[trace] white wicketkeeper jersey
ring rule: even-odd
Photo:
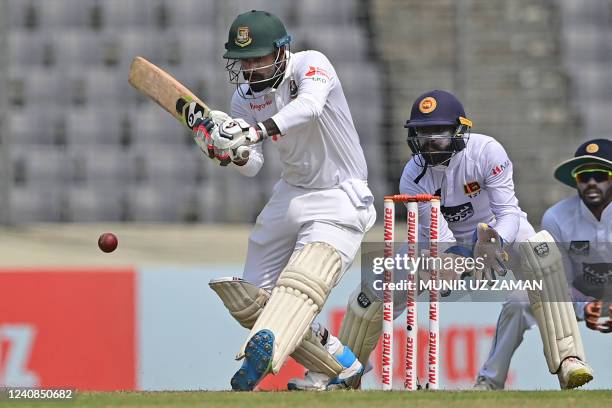
[[[561,247],[564,258],[564,264],[569,284],[580,292],[573,291],[573,295],[576,300],[587,300],[585,295],[597,298],[610,298],[612,285],[612,206],[608,205],[601,215],[601,221],[597,220],[578,195],[562,200],[547,210],[542,218],[542,228],[548,231]],[[607,294],[600,294],[601,290],[608,290]]]
[[[465,149],[454,155],[447,166],[438,166],[425,169],[419,166],[414,156],[405,166],[400,182],[400,193],[405,194],[435,194],[441,196],[441,209],[445,222],[440,223],[440,241],[445,242],[457,241],[461,243],[471,242],[474,231],[479,222],[487,223],[496,229],[505,242],[512,243],[516,240],[519,229],[523,227],[530,228],[526,215],[520,208],[514,190],[512,164],[501,144],[491,137],[480,134],[471,134]],[[419,227],[423,241],[428,236],[429,217],[428,204],[419,205]]]
[[[308,188],[327,188],[337,186],[344,181],[350,179],[367,180],[367,169],[365,159],[340,82],[332,65],[324,55],[316,51],[306,51],[291,54],[283,80],[273,92],[251,99],[242,98],[236,90],[232,99],[231,116],[243,118],[251,124],[263,121],[271,117],[279,127],[282,136],[272,139],[272,143],[279,149],[282,172],[282,178],[291,185]],[[256,175],[263,163],[262,145],[251,146],[251,157],[245,166],[234,166],[241,173],[250,176]],[[243,84],[245,93],[249,86]]]

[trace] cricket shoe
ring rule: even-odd
[[[252,391],[259,383],[271,370],[271,364],[273,353],[274,339],[274,335],[270,330],[264,329],[257,332],[248,342],[245,351],[244,360],[240,369],[234,375],[231,380],[232,389],[236,391]]]
[[[343,367],[343,371],[335,378],[331,379],[326,375],[322,373],[311,371],[306,372],[304,379],[294,378],[289,381],[288,386],[288,390],[315,391],[321,391],[337,389],[355,389],[359,388],[361,380],[364,370],[363,366],[356,357],[349,347],[344,346],[343,354],[335,357]]]
[[[571,389],[579,387],[587,383],[593,379],[593,370],[589,365],[577,358],[573,357],[569,357],[564,359],[558,372],[557,373],[561,389]]]
[[[473,385],[472,390],[477,391],[486,391],[498,389],[491,384],[490,384],[484,376],[478,376],[478,377],[475,384]]]

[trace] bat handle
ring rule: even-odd
[[[250,154],[248,147],[244,146],[242,146],[237,149],[236,153],[238,157],[244,160],[248,159]]]

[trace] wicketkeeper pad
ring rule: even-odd
[[[544,348],[544,352],[550,373],[555,373],[559,370],[561,363],[565,358],[574,356],[585,362],[585,355],[582,342],[569,292],[561,254],[552,236],[546,231],[542,231],[520,244],[520,250],[522,255],[525,278],[542,282],[542,290],[532,290],[528,291],[529,298],[533,313],[538,324]]]
[[[270,296],[269,292],[239,278],[228,277],[210,281],[209,285],[219,296],[230,313],[244,328],[251,329],[259,316]],[[304,339],[291,356],[299,363],[309,370],[316,372],[321,372],[332,378],[337,377],[343,369],[342,365],[326,349],[309,329]]]
[[[361,291],[360,285],[351,295],[347,306],[347,310],[343,320],[338,338],[342,343],[350,348],[360,361],[364,367],[366,367],[371,353],[376,346],[379,338],[382,331],[383,303],[368,295]]]
[[[277,374],[288,357],[302,341],[315,317],[319,313],[332,289],[341,275],[342,263],[340,255],[336,249],[324,242],[314,242],[307,245],[291,257],[288,264],[281,273],[268,301],[246,340],[237,355],[237,359],[243,358],[246,345],[249,339],[262,329],[269,329],[275,336],[272,364],[272,372]]]

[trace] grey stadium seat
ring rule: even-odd
[[[60,29],[71,27],[88,28],[91,20],[91,12],[93,7],[97,2],[94,0],[32,0],[33,4],[39,15],[40,24],[41,28]]]
[[[134,167],[127,152],[119,147],[115,146],[71,146],[69,149],[68,158],[70,161],[70,178],[72,184],[84,186],[106,188],[128,186],[132,179]]]
[[[125,137],[123,125],[125,113],[116,109],[84,108],[73,107],[67,112],[66,131],[67,143],[70,145],[110,145],[119,146],[126,142],[122,139]]]
[[[201,176],[200,173],[201,155],[198,150],[185,147],[183,148],[168,147],[149,145],[150,146],[135,147],[131,149],[129,154],[130,160],[134,167],[134,182],[142,184],[148,183],[172,185],[177,184],[190,185],[194,185]]]
[[[49,109],[54,106],[63,107],[69,103],[68,93],[68,86],[67,79],[60,70],[38,67],[31,68],[27,65],[23,66],[19,65],[13,65],[9,71],[9,76],[12,81],[16,81],[21,84],[19,93],[24,105],[36,106],[42,109]]]
[[[8,62],[13,65],[31,67],[35,66],[52,65],[57,59],[56,50],[53,33],[48,31],[28,31],[20,29],[9,31],[7,38],[8,44]]]
[[[11,197],[10,201],[12,221],[16,223],[47,222],[56,222],[65,220],[65,212],[66,202],[61,191],[54,186],[26,186],[22,187],[13,187],[11,190]]]
[[[61,126],[62,108],[50,108],[42,109],[38,107],[28,106],[22,109],[10,111],[7,117],[8,129],[8,133],[10,137],[11,145],[51,145],[60,143],[61,135],[57,134],[61,130],[57,127]]]
[[[360,11],[358,10],[359,0],[310,0],[308,1],[298,2],[297,12],[299,21],[302,25],[312,27],[314,24],[329,25],[354,24],[357,17]],[[336,35],[342,37],[342,31],[338,31]]]
[[[145,0],[146,1],[124,0],[104,0],[101,4],[105,28],[112,31],[124,29],[144,28],[148,26],[152,27],[155,20],[155,15],[159,1]]]
[[[153,183],[148,183],[144,185],[131,188],[128,193],[128,203],[130,216],[130,220],[138,222],[150,222],[167,221],[177,222],[184,221],[193,210],[191,209],[194,187]]]
[[[16,180],[16,184],[56,188],[62,186],[70,181],[70,164],[63,149],[52,146],[28,146],[16,145],[11,148],[10,154],[13,167],[13,176]]]
[[[339,26],[341,25],[330,26],[302,27],[295,35],[295,47],[293,50],[300,51],[308,49],[317,50],[325,54],[334,66],[341,63],[362,63],[368,59],[368,42],[364,32],[359,26],[351,25]]]
[[[130,122],[133,123],[133,141],[135,145],[144,147],[154,145],[179,146],[185,146],[190,140],[189,131],[171,115],[165,111],[155,103],[148,103],[130,113]]]
[[[101,188],[95,185],[85,187],[78,187],[72,186],[66,190],[68,211],[67,216],[71,222],[82,222],[121,221],[124,219],[127,207],[126,193],[116,188]]]

